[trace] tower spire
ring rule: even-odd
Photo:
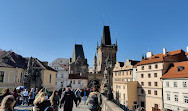
[[[101,39],[101,44],[106,45],[111,45],[111,41],[110,30],[109,26],[104,26],[103,31],[103,35]]]
[[[97,42],[97,50],[99,46],[98,44],[98,40]]]
[[[117,38],[116,36],[116,41],[115,46],[117,46]]]

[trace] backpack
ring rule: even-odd
[[[94,110],[95,111],[96,110],[97,111],[99,108],[98,95],[99,94],[92,94],[94,95],[90,95],[88,99],[88,107],[90,110]]]
[[[71,92],[65,92],[65,95],[64,95],[66,103],[69,104],[71,104],[73,99],[73,98],[71,94]]]

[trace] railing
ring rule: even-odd
[[[102,95],[102,111],[127,111],[125,110],[124,110],[121,108],[116,104],[112,101],[108,100],[106,96]]]

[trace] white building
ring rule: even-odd
[[[162,91],[163,93],[162,84],[162,80],[160,79],[163,75],[168,69],[171,63],[183,61],[186,61],[187,59],[187,58],[184,51],[180,49],[181,50],[178,50],[167,52],[165,48],[163,48],[163,52],[162,53],[153,55],[150,51],[145,55],[147,55],[146,58],[145,58],[137,64],[137,78],[136,76],[138,83],[138,103],[139,107],[143,107],[146,111],[158,110],[158,109],[162,110],[164,108],[163,103],[163,96]]]
[[[68,81],[69,69],[68,70],[69,59],[63,58],[59,58],[57,59],[50,64],[50,66],[54,69],[58,71],[56,79],[56,90],[59,90],[61,88],[66,88],[69,83]]]
[[[186,62],[179,62],[172,64],[172,66],[168,71],[168,72],[163,75],[161,79],[162,79],[163,83],[163,96],[164,108],[168,110],[166,111],[188,111],[188,61],[184,61]]]
[[[87,88],[87,85],[88,85],[88,80],[86,78],[78,74],[69,74],[69,82],[68,83],[70,84],[71,83],[72,89],[77,89],[77,88],[84,89],[84,88]],[[71,83],[72,82],[72,83]]]

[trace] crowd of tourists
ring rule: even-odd
[[[102,101],[100,93],[98,88],[95,86],[90,89],[87,88],[83,89],[71,89],[71,87],[69,84],[66,89],[61,89],[58,91],[54,91],[51,93],[45,88],[40,89],[40,91],[37,87],[34,91],[34,87],[29,90],[25,89],[20,90],[15,89],[12,91],[8,90],[10,89],[5,89],[0,97],[0,101],[1,105],[0,107],[0,111],[14,111],[14,107],[20,105],[25,105],[30,106],[30,105],[34,108],[31,110],[36,111],[59,111],[59,109],[64,109],[64,111],[72,111],[73,109],[73,105],[74,103],[77,108],[79,106],[82,100],[83,100],[84,104],[89,106],[87,107],[92,111],[101,111],[101,107]]]

